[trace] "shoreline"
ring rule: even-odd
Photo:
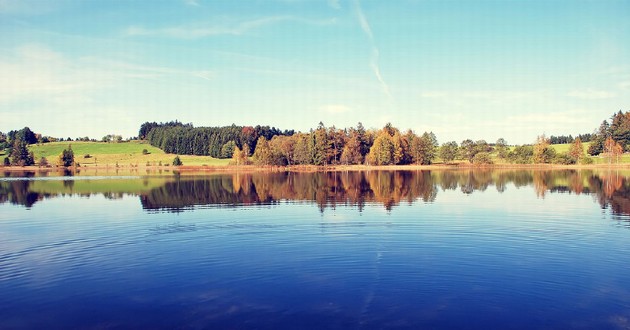
[[[408,171],[431,170],[550,170],[573,169],[577,170],[600,169],[630,169],[630,163],[614,164],[565,165],[553,164],[509,164],[477,165],[465,163],[458,163],[454,164],[410,165],[384,165],[380,166],[364,165],[337,165],[323,166],[307,165],[273,166],[242,165],[212,166],[189,165],[179,166],[136,166],[124,165],[114,166],[104,165],[98,166],[62,167],[55,166],[51,167],[27,166],[22,167],[16,166],[0,166],[0,171],[9,172],[54,172],[67,171],[71,172],[92,171],[138,171],[142,170],[148,172],[194,172],[205,173],[220,172],[224,173],[241,172],[332,172],[359,171]]]

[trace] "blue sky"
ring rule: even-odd
[[[367,127],[379,128],[389,122],[402,129],[435,132],[440,143],[468,138],[494,141],[501,136],[512,144],[532,143],[538,134],[556,135],[592,132],[600,122],[619,110],[630,111],[630,1],[551,1],[305,0],[166,0],[156,1],[0,0],[0,132],[27,126],[46,135],[99,138],[107,134],[136,135],[141,122],[178,120],[199,126],[240,125],[265,125],[306,131],[322,121],[328,126],[349,127],[360,121]]]

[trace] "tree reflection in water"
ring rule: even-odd
[[[435,201],[440,191],[459,189],[463,194],[470,194],[493,187],[499,192],[504,192],[511,186],[517,187],[532,186],[538,197],[543,198],[549,193],[594,194],[602,208],[609,208],[616,214],[630,215],[630,178],[616,171],[603,171],[599,174],[589,170],[475,170],[429,171],[391,171],[287,173],[239,173],[197,177],[177,176],[156,187],[147,187],[150,178],[141,178],[144,190],[123,192],[127,195],[139,195],[143,209],[148,210],[178,212],[188,208],[203,205],[226,207],[273,204],[283,201],[316,203],[322,212],[327,208],[333,208],[339,205],[356,207],[361,211],[367,203],[383,205],[387,210],[391,210],[402,202],[411,203],[419,201],[430,203]],[[41,189],[47,186],[45,182],[35,185],[33,180],[17,180],[14,176],[0,181],[0,203],[8,203],[30,207],[40,200],[75,193],[73,180],[66,180],[55,188]],[[121,198],[124,193],[96,190],[87,194],[100,194],[110,198]],[[82,190],[81,195],[85,196],[86,192]]]

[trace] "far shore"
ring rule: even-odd
[[[389,165],[383,166],[361,165],[336,165],[322,166],[308,165],[274,166],[243,165],[211,166],[188,165],[178,166],[110,165],[67,167],[53,166],[49,167],[29,166],[8,166],[0,167],[0,171],[11,172],[49,172],[68,171],[72,172],[79,171],[123,171],[155,173],[172,172],[202,173],[221,172],[227,173],[236,172],[324,172],[357,171],[407,171],[430,170],[477,170],[481,169],[504,170],[522,169],[537,170],[582,169],[630,169],[630,163],[604,164],[572,165],[544,164],[506,164],[476,165],[463,162],[462,163],[422,165]]]

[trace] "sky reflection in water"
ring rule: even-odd
[[[630,261],[627,177],[617,172],[557,171],[468,171],[374,172],[360,173],[290,173],[105,179],[0,181],[0,237],[0,328],[77,327],[171,328],[180,327],[257,328],[542,328],[624,328],[630,325],[630,274],[625,270]]]

